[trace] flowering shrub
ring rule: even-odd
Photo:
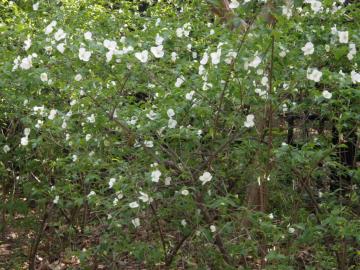
[[[126,263],[137,263],[149,269],[166,268],[218,269],[224,266],[235,269],[354,269],[359,262],[359,197],[358,193],[359,175],[356,165],[358,138],[360,69],[358,56],[360,11],[358,3],[341,0],[227,1],[127,1],[60,0],[56,1],[3,1],[0,5],[1,15],[1,101],[0,170],[2,180],[3,233],[13,226],[29,233],[29,268],[34,269],[38,256],[50,262],[73,256],[80,269],[104,266],[110,269],[124,269]],[[217,17],[219,9],[227,15]]]

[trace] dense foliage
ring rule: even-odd
[[[332,269],[359,269],[360,225],[359,189],[360,173],[358,168],[360,75],[358,47],[360,39],[360,4],[355,1],[311,0],[179,1],[109,1],[101,0],[13,1],[1,0],[0,5],[0,126],[1,245],[7,243],[10,235],[15,235],[10,258],[0,254],[0,269],[22,269],[25,263],[33,270],[38,265],[59,269],[131,269],[136,266],[148,269]]]

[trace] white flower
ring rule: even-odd
[[[179,88],[183,83],[185,80],[186,79],[182,76],[181,76],[179,77],[178,77],[175,83],[175,87]]]
[[[239,2],[235,0],[231,0],[230,4],[229,5],[230,10],[231,9],[235,9],[235,8],[239,7]]]
[[[162,58],[164,56],[163,45],[159,45],[155,47],[151,47],[150,51],[151,51],[153,55],[157,58]]]
[[[193,98],[194,93],[195,95],[195,91],[192,91],[190,92],[185,95],[185,99],[191,101]]]
[[[57,113],[57,110],[56,109],[52,109],[51,111],[50,109],[50,112],[48,116],[48,119],[53,120],[55,117]]]
[[[74,78],[76,81],[80,81],[82,79],[82,75],[81,74],[77,74]]]
[[[275,216],[271,213],[267,216],[271,219],[275,218],[273,217]]]
[[[159,34],[157,34],[155,40],[156,45],[162,45],[162,44],[164,40],[163,36],[162,38]]]
[[[342,43],[348,43],[349,39],[349,36],[348,31],[338,31],[337,34],[338,32],[339,42]]]
[[[20,68],[26,70],[30,69],[32,66],[32,56],[30,55],[22,59],[20,64]]]
[[[247,65],[250,67],[256,68],[261,62],[261,58],[259,56],[255,56],[254,59]]]
[[[73,154],[72,157],[73,162],[77,161],[78,157],[76,154]]]
[[[171,177],[166,177],[165,180],[165,185],[168,186],[171,184],[171,179],[172,181]]]
[[[330,47],[327,43],[325,46],[325,51],[328,52],[330,51]]]
[[[3,148],[3,150],[6,154],[7,153],[10,151],[10,147],[7,145],[6,144]]]
[[[48,81],[48,78],[47,73],[41,73],[40,75],[40,79],[43,83],[44,82]]]
[[[229,51],[226,56],[225,61],[224,59],[225,63],[230,64],[231,64],[233,60],[237,57],[237,53],[234,51]]]
[[[152,109],[150,112],[145,115],[151,120],[155,120],[157,117],[157,113],[155,113]]]
[[[139,193],[142,195],[138,197],[139,199],[140,200],[145,203],[147,202],[151,203],[152,202],[152,198],[148,196],[149,195],[143,192],[139,191]]]
[[[90,134],[86,134],[85,139],[87,141],[89,141],[91,139],[92,135]]]
[[[325,90],[322,92],[322,96],[327,99],[331,99],[332,95],[332,93],[328,92],[330,91]]]
[[[32,42],[30,38],[28,38],[28,39],[24,41],[24,46],[23,47],[26,52],[31,46]]]
[[[105,47],[110,51],[115,51],[117,49],[117,45],[116,41],[113,41],[105,39],[103,43],[104,47]]]
[[[56,25],[57,23],[56,21],[52,21],[44,30],[44,31],[46,35],[50,34],[53,30],[53,29]]]
[[[246,116],[246,121],[244,121],[244,126],[248,128],[253,127],[255,126],[254,119],[254,115],[252,114],[250,114]]]
[[[96,194],[96,192],[94,191],[90,191],[90,192],[87,196],[89,199],[91,196],[95,196]]]
[[[282,6],[282,15],[286,16],[288,20],[289,18],[290,20],[290,18],[292,15],[292,11],[291,7],[287,6]]]
[[[132,223],[135,228],[139,227],[140,225],[140,219],[138,218],[134,218],[136,219],[132,219]]]
[[[87,122],[91,123],[95,123],[95,119],[96,121],[95,116],[96,115],[92,114],[88,117],[87,118]]]
[[[174,62],[176,61],[178,57],[176,52],[172,52],[171,55],[171,61]]]
[[[174,110],[170,108],[170,109],[167,110],[167,114],[169,118],[171,118],[176,115],[175,114]]]
[[[148,61],[148,51],[146,50],[141,51],[143,52],[137,52],[136,51],[135,56],[140,62],[145,63]]]
[[[56,195],[53,201],[54,204],[57,204],[59,201],[59,195]]]
[[[109,181],[108,186],[109,184],[109,188],[112,188],[116,181],[116,178],[110,178]]]
[[[220,63],[221,53],[221,48],[217,49],[217,51],[210,54],[212,63],[214,65],[216,65]]]
[[[354,43],[350,43],[349,46],[349,53],[347,54],[347,58],[351,61],[353,59],[357,52],[356,47],[356,45]]]
[[[215,225],[211,225],[210,228],[210,230],[212,233],[216,232],[216,226]]]
[[[24,137],[22,137],[21,140],[21,145],[25,146],[28,145],[28,137],[26,136]]]
[[[161,172],[158,170],[154,170],[156,171],[152,171],[151,174],[151,181],[153,182],[157,182],[155,183],[159,182],[160,176],[161,176]]]
[[[311,3],[311,9],[316,13],[320,12],[322,8],[322,3],[319,1],[315,0],[311,0],[310,5]]]
[[[87,40],[92,40],[92,33],[88,31],[84,33],[84,38]]]
[[[150,148],[152,148],[154,146],[153,141],[151,141],[145,140],[144,142],[144,146]]]
[[[61,53],[64,53],[65,49],[65,44],[64,43],[60,43],[56,46],[57,50]]]
[[[268,84],[268,77],[264,76],[263,76],[261,80],[261,84],[264,86],[267,86]]]
[[[177,121],[176,120],[171,118],[171,119],[168,120],[168,128],[173,129],[176,127],[177,123]]]
[[[206,184],[207,182],[211,181],[212,177],[212,176],[209,172],[205,171],[199,178],[199,179],[202,183],[202,185]]]
[[[181,221],[181,225],[185,227],[187,224],[186,220],[184,219],[182,220]]]
[[[307,73],[307,79],[311,80],[315,82],[319,82],[322,76],[322,72],[315,68],[308,68]]]
[[[360,73],[357,73],[357,72],[353,70],[352,72],[351,70],[351,76],[352,82],[353,84],[358,83],[360,83]]]
[[[184,196],[188,196],[189,195],[189,191],[186,189],[185,189],[181,191],[181,194]]]
[[[134,202],[129,203],[129,207],[132,208],[138,208],[139,206],[138,202],[134,201]]]
[[[83,61],[88,62],[90,58],[92,53],[89,51],[88,51],[84,48],[80,48],[79,51],[79,59]]]
[[[291,234],[295,232],[295,229],[291,227],[288,228],[289,233],[291,233]]]
[[[202,65],[206,65],[208,61],[209,57],[208,53],[206,52],[205,52],[202,59],[201,58],[200,64]]]
[[[24,134],[25,136],[29,136],[29,135],[31,131],[31,129],[29,128],[25,128],[24,130]]]
[[[177,27],[176,32],[177,37],[181,38],[182,36],[183,38],[184,33],[184,29],[182,28],[178,28]]]
[[[65,38],[67,34],[62,30],[64,29],[59,29],[56,33],[55,31],[54,37],[56,41],[59,41]]]
[[[279,54],[280,57],[284,58],[286,56],[287,52],[284,50],[282,50]]]
[[[32,7],[34,11],[37,11],[39,7],[39,2],[38,2],[34,4],[33,3]]]
[[[312,42],[307,42],[304,47],[303,46],[301,50],[303,51],[304,55],[305,56],[310,55],[314,53],[314,46]]]

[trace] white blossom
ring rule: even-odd
[[[175,116],[175,113],[173,109],[171,108],[167,110],[167,114],[169,118],[173,118],[171,117]]]
[[[304,55],[305,56],[310,55],[314,53],[314,46],[312,42],[307,42],[304,47],[303,46],[301,50],[303,51]]]
[[[189,191],[186,189],[185,189],[181,191],[181,194],[184,196],[188,196],[189,195]]]
[[[150,148],[152,148],[154,146],[153,141],[145,140],[144,142],[144,146]]]
[[[357,72],[353,70],[352,72],[351,70],[351,79],[353,84],[360,83],[360,73],[357,73]]]
[[[139,206],[138,202],[134,201],[134,202],[129,203],[129,207],[132,208],[138,208]]]
[[[171,118],[171,119],[168,120],[168,128],[173,129],[176,127],[177,123],[177,121],[176,120]]]
[[[53,29],[56,25],[57,23],[56,21],[52,21],[44,30],[44,31],[46,35],[50,34],[53,30]]]
[[[200,64],[202,65],[206,65],[208,61],[209,57],[208,53],[206,52],[205,52],[202,59],[201,58]]]
[[[216,231],[216,226],[215,225],[211,225],[210,227],[210,231],[213,233],[217,232]]]
[[[38,2],[34,4],[33,3],[32,7],[34,11],[37,11],[39,7],[39,2]]]
[[[171,55],[171,61],[174,62],[176,61],[178,57],[176,52],[172,52]]]
[[[244,126],[248,128],[253,127],[255,126],[254,119],[255,118],[253,114],[250,114],[246,116],[246,120],[244,122]]]
[[[58,204],[59,200],[59,195],[56,195],[53,201],[54,204]]]
[[[26,39],[24,42],[24,46],[23,47],[26,52],[31,46],[32,42],[30,38]]]
[[[57,110],[55,109],[51,109],[49,115],[48,114],[48,119],[53,120],[55,117],[57,113]]]
[[[84,38],[87,40],[92,40],[92,33],[88,31],[84,33]]]
[[[191,101],[193,98],[194,93],[195,95],[195,91],[192,91],[190,92],[185,95],[185,99]]]
[[[26,57],[21,60],[20,67],[21,69],[26,70],[30,69],[32,66],[32,56],[30,55]]]
[[[331,99],[332,95],[332,93],[328,92],[330,91],[325,90],[322,92],[322,96],[327,99]]]
[[[231,0],[230,4],[229,2],[229,7],[230,9],[234,9],[238,7],[239,7],[240,4],[239,3],[237,0]]]
[[[145,203],[148,203],[146,202],[151,203],[152,201],[152,199],[153,198],[149,197],[149,195],[143,192],[139,191],[139,193],[142,195],[138,197],[139,199],[140,200]]]
[[[158,170],[154,170],[156,171],[152,171],[151,174],[151,181],[153,182],[157,182],[155,183],[159,182],[160,176],[161,176],[161,172]]]
[[[59,31],[55,32],[54,37],[56,41],[59,41],[65,38],[67,34],[62,30],[64,29],[59,29],[57,30]]]
[[[356,47],[356,45],[354,43],[350,43],[349,46],[349,53],[347,54],[347,58],[351,61],[353,59],[357,52]]]
[[[202,183],[202,185],[206,184],[207,182],[211,181],[212,177],[212,176],[209,172],[205,171],[199,178],[199,179]]]
[[[143,52],[137,52],[136,51],[135,56],[140,62],[145,63],[148,61],[148,51],[146,50],[141,51]]]
[[[40,75],[40,79],[43,83],[44,82],[48,81],[48,77],[47,73],[41,73]]]
[[[179,88],[183,83],[185,80],[186,79],[182,76],[181,76],[179,77],[178,77],[175,83],[175,87]]]
[[[10,151],[10,147],[8,145],[4,145],[3,149],[4,153],[8,153]]]
[[[76,74],[74,78],[75,80],[76,81],[80,81],[82,79],[82,75],[81,74],[77,74],[77,76]]]
[[[155,57],[158,58],[162,58],[164,56],[163,45],[159,45],[155,47],[151,47],[150,50]]]
[[[108,186],[109,184],[109,188],[112,188],[116,181],[116,178],[110,178],[109,181]]]
[[[156,113],[152,110],[150,110],[150,112],[146,114],[147,118],[149,118],[151,120],[155,120],[157,117],[157,113]]]
[[[65,49],[65,44],[64,43],[60,43],[56,46],[57,50],[61,53],[64,53]]]
[[[28,145],[28,137],[26,136],[21,138],[21,143],[20,141],[21,145],[25,146]]]
[[[348,31],[338,31],[337,34],[338,32],[339,42],[342,43],[346,43],[344,44],[348,43],[349,39],[349,35]]]
[[[261,58],[260,57],[256,55],[254,58],[248,65],[250,67],[256,68],[261,62]]]
[[[82,47],[82,48],[79,49],[79,59],[83,61],[88,62],[90,58],[92,53],[91,52],[86,50],[86,49]]]
[[[217,51],[210,54],[212,63],[214,65],[216,65],[220,63],[221,53],[221,48],[218,48]]]
[[[132,219],[132,223],[135,228],[139,227],[140,225],[140,219],[138,218],[134,218],[136,219]]]
[[[315,82],[319,82],[322,76],[322,72],[315,68],[308,68],[307,73],[307,79],[311,80]]]
[[[162,38],[159,34],[157,34],[155,40],[156,45],[162,45],[162,44],[164,40],[163,36]]]

